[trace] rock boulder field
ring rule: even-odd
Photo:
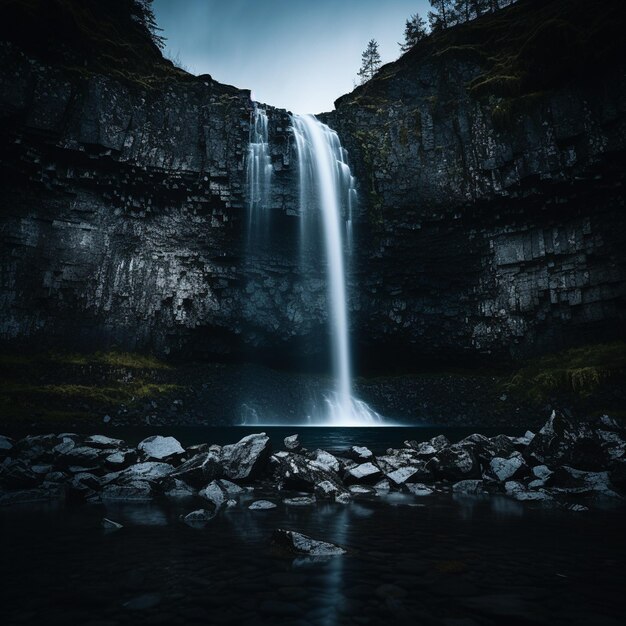
[[[9,506],[42,501],[100,503],[139,503],[174,500],[191,505],[202,503],[202,508],[190,513],[185,522],[209,522],[221,509],[245,505],[250,511],[271,511],[279,507],[314,506],[319,502],[334,502],[340,506],[361,498],[385,501],[389,494],[396,492],[426,504],[452,497],[504,497],[572,511],[623,504],[626,484],[626,432],[622,425],[606,416],[590,421],[576,422],[555,411],[538,433],[527,432],[523,437],[471,435],[454,444],[441,435],[425,442],[407,441],[404,448],[387,450],[377,455],[367,448],[354,446],[343,451],[280,450],[272,453],[270,439],[265,433],[248,435],[236,443],[222,446],[202,444],[183,448],[174,437],[148,437],[135,448],[123,442],[98,435],[89,437],[72,434],[29,436],[17,441],[0,436],[0,505]],[[132,459],[125,468],[113,469],[110,458]],[[165,461],[140,460],[147,455],[165,455]],[[293,448],[291,436],[285,443]]]

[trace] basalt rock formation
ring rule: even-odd
[[[357,179],[360,204],[355,226],[356,244],[351,260],[350,303],[353,329],[363,359],[375,354],[411,362],[416,356],[454,359],[484,355],[506,357],[623,335],[626,288],[623,172],[626,141],[626,93],[619,34],[614,31],[620,2],[605,2],[594,20],[585,20],[576,0],[553,0],[538,4],[528,0],[497,14],[428,38],[365,85],[337,101],[335,111],[323,119],[339,132]],[[269,108],[269,139],[274,170],[268,239],[262,245],[250,246],[247,235],[246,155],[253,107],[249,92],[177,70],[151,49],[149,66],[129,75],[82,50],[52,54],[4,31],[0,51],[1,301],[0,339],[9,345],[98,349],[111,345],[168,354],[251,356],[251,348],[281,360],[296,352],[325,353],[326,289],[323,269],[303,279],[297,266],[298,174],[288,112]],[[553,61],[564,32],[574,44],[560,50],[560,66]]]

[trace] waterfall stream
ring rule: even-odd
[[[353,178],[337,133],[311,115],[293,115],[292,120],[297,152],[300,182],[301,244],[304,251],[311,236],[317,236],[317,229],[310,228],[309,212],[314,211],[321,215],[328,284],[328,310],[331,335],[331,348],[336,389],[326,396],[326,410],[319,416],[312,416],[314,421],[332,425],[350,426],[371,424],[380,420],[379,416],[363,402],[355,399],[352,394],[352,375],[351,368],[345,256],[344,250],[350,248],[352,209],[356,193]]]
[[[299,190],[300,242],[300,260],[305,277],[305,267],[319,268],[321,262],[325,265],[328,287],[327,302],[334,387],[325,394],[323,403],[310,411],[308,423],[312,425],[343,426],[371,426],[381,422],[381,417],[366,404],[353,396],[346,261],[352,248],[352,214],[356,199],[355,181],[347,163],[347,153],[342,147],[337,133],[312,115],[293,115],[291,119],[297,154]],[[247,163],[247,174],[249,206],[249,237],[260,238],[263,224],[267,228],[269,217],[268,209],[272,178],[272,168],[268,135],[268,117],[266,111],[255,105],[251,120],[250,140]],[[253,411],[255,421],[260,420],[256,410],[247,406],[248,412]],[[249,414],[243,423],[251,422]]]
[[[268,117],[266,111],[259,108],[255,103],[251,121],[247,165],[247,172],[249,215],[249,233],[254,223],[259,221],[258,213],[267,207],[271,185],[272,167],[268,137]]]

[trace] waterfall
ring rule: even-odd
[[[268,205],[271,186],[272,166],[268,138],[268,117],[266,111],[258,107],[255,103],[251,118],[247,166],[249,227],[259,220],[259,211],[265,209]]]
[[[352,384],[346,280],[346,268],[344,252],[344,237],[347,249],[351,250],[352,210],[356,193],[353,178],[337,133],[311,115],[293,115],[292,122],[298,159],[300,189],[301,245],[305,255],[309,237],[318,235],[316,229],[310,229],[310,213],[315,212],[321,216],[328,282],[329,318],[331,329],[331,347],[336,389],[326,397],[327,412],[325,416],[319,416],[326,424],[341,426],[369,425],[380,420],[380,416],[363,403],[352,396]]]

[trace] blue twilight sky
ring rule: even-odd
[[[398,42],[402,41],[405,21],[412,13],[419,12],[424,18],[429,7],[427,0],[154,0],[153,6],[158,23],[167,39],[165,54],[170,58],[177,58],[193,74],[208,73],[221,82],[252,90],[253,99],[299,113],[316,113],[332,110],[336,98],[352,90],[360,65],[362,53],[371,37],[378,41],[383,63],[394,60],[400,55]]]

